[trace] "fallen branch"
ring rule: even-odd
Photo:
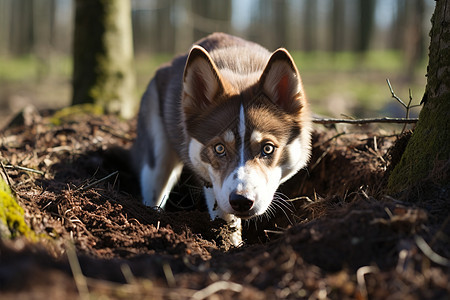
[[[419,118],[394,118],[385,117],[381,118],[377,118],[357,119],[341,119],[325,118],[321,118],[313,119],[313,122],[317,124],[333,124],[340,123],[355,124],[362,125],[360,124],[379,123],[398,123],[402,124],[413,123],[417,123],[418,119]]]
[[[30,172],[35,173],[40,175],[44,175],[46,174],[42,171],[29,168],[15,165],[3,165],[2,163],[2,167],[9,169],[15,169]]]
[[[331,124],[342,123],[362,125],[362,124],[379,123],[390,123],[405,124],[402,131],[403,132],[405,128],[406,124],[412,124],[418,122],[418,118],[409,118],[410,109],[421,106],[422,105],[411,105],[412,100],[411,89],[409,92],[409,101],[406,105],[394,92],[389,79],[386,79],[390,92],[392,97],[396,100],[405,108],[406,112],[405,118],[392,118],[386,117],[378,118],[356,119],[344,119],[322,118],[316,118],[312,121],[317,124]]]

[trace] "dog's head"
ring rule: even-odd
[[[182,112],[186,132],[189,137],[188,155],[193,168],[203,179],[212,184],[217,204],[224,213],[233,214],[242,218],[250,218],[264,213],[271,204],[278,186],[305,166],[310,155],[310,138],[311,124],[309,112],[299,73],[289,53],[283,49],[279,49],[270,55],[264,68],[256,71],[250,66],[246,68],[240,65],[240,72],[223,67],[219,69],[209,54],[202,47],[196,46],[190,52],[186,65],[183,79]]]

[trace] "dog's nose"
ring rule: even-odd
[[[233,193],[230,194],[229,201],[230,204],[233,209],[238,212],[247,212],[253,207],[254,201],[249,199],[244,196],[237,194],[233,192]]]

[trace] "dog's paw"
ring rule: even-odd
[[[234,247],[238,247],[242,245],[243,243],[242,237],[242,233],[241,230],[237,230],[230,235],[230,240],[232,244]]]

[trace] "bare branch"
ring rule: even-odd
[[[386,79],[386,81],[388,85],[390,91],[393,98],[397,100],[403,107],[407,108],[408,106],[397,96],[396,95],[394,92],[390,82],[389,79]]]
[[[416,107],[420,106],[420,104],[418,105],[412,105],[411,107],[412,97],[412,93],[410,88],[409,91],[409,101],[407,105],[397,96],[395,94],[392,87],[390,82],[389,79],[386,79],[389,89],[393,98],[397,100],[405,109],[406,110],[405,114],[405,118],[408,119],[409,119],[410,111],[410,109]],[[401,134],[405,131],[407,124],[408,123],[404,123],[403,130],[402,128]]]
[[[418,119],[419,118],[394,118],[384,117],[382,118],[378,118],[356,119],[343,119],[323,118],[319,118],[313,119],[313,122],[317,124],[333,124],[340,123],[355,124],[362,125],[360,124],[379,123],[395,123],[400,124],[417,123]]]

